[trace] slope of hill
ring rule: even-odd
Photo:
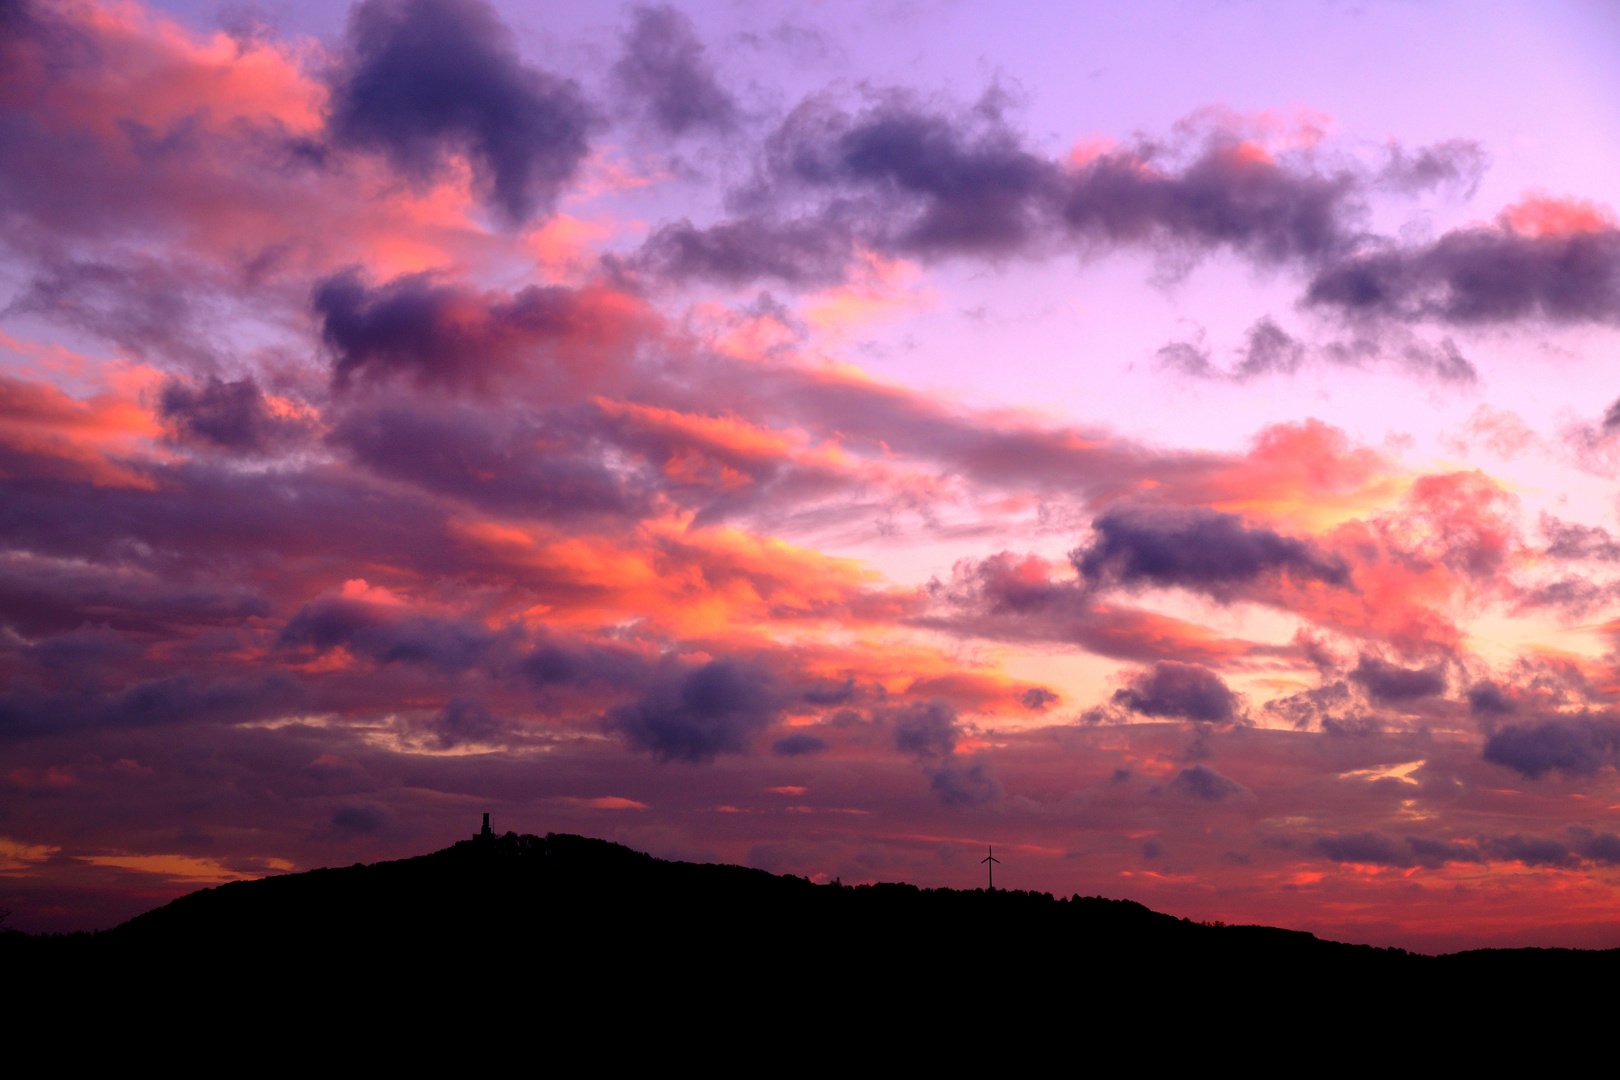
[[[1320,940],[1310,934],[1256,926],[1210,926],[1159,914],[1133,902],[1010,891],[924,890],[901,884],[827,886],[741,867],[663,861],[609,842],[570,835],[506,835],[469,840],[418,858],[233,883],[190,894],[106,932],[52,937],[3,936],[0,958],[35,982],[80,995],[189,994],[209,986],[233,986],[231,993],[363,1002],[418,992],[453,993],[477,987],[560,1018],[606,1008],[616,1016],[707,1017],[712,1023],[836,1002],[865,1015],[901,1002],[955,1001],[1022,1018],[1137,1016],[1168,1001],[1207,1012],[1265,1000],[1318,1009],[1375,995],[1473,995],[1532,983],[1558,995],[1591,977],[1620,971],[1620,951],[1499,950],[1435,957]]]

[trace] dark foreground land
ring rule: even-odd
[[[1245,1013],[1265,1025],[1333,1024],[1371,1015],[1401,1031],[1443,1005],[1475,1020],[1531,1007],[1572,1017],[1609,996],[1620,970],[1620,951],[1485,950],[1435,957],[1320,940],[1310,934],[1266,927],[1204,925],[1157,913],[1133,902],[1010,891],[921,890],[904,884],[826,886],[743,867],[662,861],[613,843],[571,835],[507,835],[465,841],[424,857],[228,884],[193,893],[106,932],[54,936],[0,935],[0,960],[10,985],[76,1010],[166,1010],[296,1008],[314,1015],[407,1010],[438,1017],[457,1003],[544,1017],[552,1033],[572,1023],[682,1032],[776,1023],[787,1038],[796,1025],[846,1024],[853,1030],[919,1022],[949,1029],[954,1015],[1037,1027],[1172,1033],[1214,1015]]]

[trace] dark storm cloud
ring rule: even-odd
[[[1319,837],[1312,844],[1315,849],[1332,860],[1349,863],[1357,863],[1403,867],[1409,867],[1415,864],[1413,856],[1394,840],[1376,833],[1365,832],[1358,834]]]
[[[284,647],[308,647],[320,654],[341,645],[382,664],[399,663],[432,665],[446,671],[464,671],[480,661],[496,645],[497,637],[478,621],[396,613],[387,606],[339,597],[311,601],[300,608],[282,630],[278,642]]]
[[[982,762],[966,765],[953,762],[930,772],[930,787],[946,806],[963,807],[984,805],[999,800],[1003,794],[1001,786]]]
[[[1431,378],[1439,382],[1462,386],[1474,384],[1479,380],[1478,370],[1449,337],[1433,342],[1412,339],[1383,341],[1363,337],[1340,349],[1330,345],[1329,351],[1339,362],[1359,366],[1358,354],[1364,350],[1369,358],[1390,357],[1398,366],[1415,375]],[[1384,338],[1399,338],[1385,331]]]
[[[375,835],[386,830],[393,823],[393,815],[384,807],[374,803],[341,806],[332,814],[331,825],[333,832],[346,837]]]
[[[185,462],[157,472],[162,482],[138,489],[72,484],[37,484],[15,477],[0,482],[0,532],[14,553],[5,561],[38,578],[38,603],[93,603],[94,618],[117,628],[129,621],[219,624],[267,614],[267,600],[288,584],[283,575],[293,572],[290,551],[338,567],[367,565],[382,550],[404,572],[439,574],[465,571],[474,557],[449,534],[442,507],[405,488],[380,499],[375,486],[326,470],[291,472],[228,469]],[[20,555],[16,552],[50,552],[50,557]],[[18,589],[32,587],[20,578]]]
[[[1108,512],[1091,523],[1094,534],[1089,544],[1070,553],[1071,562],[1089,583],[1125,586],[1185,587],[1219,596],[1266,574],[1279,573],[1301,581],[1312,580],[1339,587],[1350,586],[1350,569],[1340,560],[1322,555],[1309,544],[1262,527],[1248,527],[1239,516],[1210,510],[1167,508],[1126,509]]]
[[[1078,606],[1082,599],[1071,583],[1053,580],[1046,564],[1033,565],[1010,552],[1003,552],[985,559],[960,561],[954,566],[951,582],[936,582],[932,590],[958,604],[990,614],[1031,615],[1057,607]]]
[[[1201,341],[1174,341],[1160,348],[1154,355],[1159,368],[1188,378],[1241,384],[1273,374],[1294,374],[1310,360],[1345,368],[1362,369],[1378,365],[1394,367],[1412,375],[1451,385],[1472,385],[1479,381],[1478,371],[1449,337],[1436,341],[1423,340],[1408,329],[1391,324],[1366,322],[1356,325],[1353,337],[1307,348],[1306,344],[1283,330],[1268,315],[1250,326],[1234,363],[1224,367],[1216,363],[1211,349]]]
[[[467,501],[486,509],[562,521],[602,515],[642,514],[650,507],[650,484],[627,469],[609,470],[603,460],[610,446],[602,441],[599,419],[592,409],[561,411],[530,419],[509,408],[494,409],[403,401],[349,413],[334,429],[329,442],[350,449],[356,460],[382,476],[415,484],[427,490]]]
[[[142,651],[124,636],[106,626],[83,626],[70,632],[45,638],[35,643],[29,651],[32,657],[42,668],[74,676],[89,675],[107,663],[133,659],[142,655]]]
[[[925,766],[931,789],[945,806],[956,808],[984,805],[999,800],[1003,794],[1001,786],[983,761],[964,761],[955,753],[962,733],[955,708],[944,697],[876,711],[876,718],[891,725],[896,750],[913,756]]]
[[[174,263],[152,258],[124,258],[119,260],[75,261],[48,257],[35,277],[0,314],[27,314],[41,316],[95,335],[135,355],[187,362],[206,362],[216,352],[205,334],[199,330],[195,299],[198,283]]]
[[[1607,605],[1620,595],[1620,582],[1596,583],[1585,577],[1566,577],[1529,588],[1519,590],[1514,609],[1516,613],[1538,608],[1557,608],[1565,618],[1579,617]]]
[[[811,704],[826,706],[845,704],[855,698],[860,692],[854,678],[850,677],[842,682],[836,683],[822,682],[805,691],[803,695],[804,700]]]
[[[1019,695],[1019,702],[1026,708],[1036,711],[1042,711],[1059,700],[1059,696],[1054,692],[1044,687],[1032,687]]]
[[[1391,147],[1388,160],[1376,175],[1380,185],[1402,192],[1416,193],[1441,188],[1452,188],[1465,197],[1472,196],[1488,164],[1488,158],[1480,144],[1469,140],[1453,139],[1408,151],[1399,146]]]
[[[825,281],[838,245],[805,241],[810,226],[826,222],[874,251],[925,258],[961,256],[1001,258],[1123,246],[1167,247],[1200,252],[1226,247],[1265,264],[1288,262],[1315,264],[1346,255],[1354,248],[1364,195],[1381,182],[1374,175],[1347,169],[1325,174],[1306,164],[1275,160],[1224,133],[1206,134],[1200,143],[1171,146],[1144,141],[1076,162],[1061,162],[1036,153],[1004,117],[1002,96],[993,90],[973,109],[945,111],[901,91],[873,94],[865,108],[850,112],[821,97],[806,101],[767,139],[752,183],[734,192],[730,202],[738,217],[703,230],[687,226],[656,239],[642,260],[679,277],[705,277],[739,285],[750,272],[792,282]],[[1391,164],[1382,186],[1410,190],[1443,182],[1465,170],[1461,151],[1451,147],[1425,149]]]
[[[1198,379],[1217,379],[1231,377],[1229,373],[1216,366],[1209,349],[1200,343],[1185,341],[1173,341],[1158,349],[1155,355],[1157,366],[1162,370],[1186,377]]]
[[[1248,792],[1243,786],[1202,765],[1195,765],[1180,771],[1168,786],[1170,791],[1181,796],[1207,802],[1218,802]]]
[[[133,684],[112,692],[49,692],[27,686],[0,693],[0,739],[6,740],[67,734],[88,729],[147,727],[194,723],[237,724],[279,715],[303,702],[303,693],[292,678],[280,674],[256,678],[209,678],[184,672]]]
[[[1349,673],[1349,678],[1363,689],[1370,699],[1380,704],[1396,704],[1443,693],[1447,687],[1443,665],[1438,665],[1417,669],[1408,669],[1369,655],[1362,655],[1356,668]]]
[[[305,646],[320,652],[351,642],[359,632],[384,624],[389,616],[384,606],[347,598],[328,598],[304,604],[282,629],[279,639],[281,646]]]
[[[167,559],[147,568],[120,559],[104,565],[75,557],[57,558],[14,551],[0,557],[0,621],[29,634],[47,634],[75,628],[89,619],[121,631],[168,633],[231,625],[270,614],[272,604],[259,590],[224,573],[165,575]],[[76,516],[71,507],[43,507],[35,503],[42,513],[60,510],[61,524],[71,527]]]
[[[1606,476],[1613,471],[1609,460],[1616,445],[1615,435],[1620,434],[1620,399],[1611,402],[1598,421],[1578,421],[1564,425],[1559,441],[1573,454],[1576,464],[1583,469]],[[1591,540],[1599,540],[1598,550],[1602,550],[1603,537],[1592,536],[1583,526],[1572,526],[1577,532],[1569,537],[1575,549],[1587,547]],[[1554,532],[1548,532],[1549,539],[1554,539],[1554,534],[1563,523],[1545,513],[1542,518],[1543,531],[1547,532],[1548,523],[1554,524]]]
[[[696,669],[670,668],[640,701],[609,710],[606,727],[625,736],[632,746],[650,752],[663,761],[708,762],[721,753],[747,753],[755,735],[769,725],[778,713],[778,702],[769,674],[743,661],[726,659],[712,661]]]
[[[751,215],[700,229],[685,219],[657,228],[626,264],[631,268],[674,283],[701,279],[738,287],[762,279],[774,279],[797,287],[832,284],[842,279],[855,253],[855,236],[849,225],[834,218],[780,221],[757,215]]]
[[[30,25],[33,20],[33,0],[0,0],[0,32],[8,35],[16,33]]]
[[[1548,838],[1527,837],[1516,834],[1511,836],[1491,839],[1485,842],[1486,849],[1496,858],[1508,861],[1517,861],[1529,866],[1570,866],[1579,862],[1579,858],[1564,844]]]
[[[1238,711],[1238,698],[1216,673],[1200,665],[1167,660],[1156,663],[1150,671],[1134,673],[1129,685],[1115,692],[1111,700],[1115,705],[1149,716],[1209,722],[1226,722],[1234,719]]]
[[[366,0],[350,12],[346,56],[333,77],[329,124],[330,137],[340,146],[379,151],[403,174],[422,181],[436,175],[451,152],[466,152],[490,201],[515,223],[549,209],[588,151],[589,109],[575,84],[522,64],[509,31],[483,0]]]
[[[1309,304],[1337,309],[1349,315],[1437,321],[1461,325],[1482,325],[1539,318],[1556,323],[1620,323],[1620,231],[1613,228],[1546,235],[1525,235],[1501,228],[1478,227],[1449,232],[1427,246],[1406,248],[1393,246],[1348,257],[1325,266],[1313,279],[1305,297]]]
[[[623,644],[571,641],[559,636],[544,636],[519,663],[519,669],[530,684],[539,689],[567,686],[629,688],[649,684],[654,674],[646,658],[640,653]]]
[[[1620,836],[1613,834],[1599,834],[1588,828],[1573,825],[1568,831],[1575,851],[1584,858],[1608,865],[1620,865]]]
[[[441,748],[448,749],[467,744],[486,743],[497,739],[505,733],[506,727],[491,711],[486,703],[476,698],[458,694],[426,724]]]
[[[1605,718],[1579,718],[1509,725],[1498,730],[1486,741],[1483,754],[1485,761],[1513,769],[1530,780],[1555,770],[1574,776],[1590,775],[1606,765],[1613,764],[1620,753],[1620,724]]]
[[[1564,560],[1620,561],[1620,546],[1606,529],[1596,526],[1587,526],[1565,522],[1543,511],[1539,521],[1540,528],[1548,543],[1545,553],[1549,558]],[[1616,417],[1616,426],[1620,426],[1620,416]],[[1610,412],[1615,413],[1617,408],[1612,406]],[[1606,418],[1605,429],[1610,425]]]
[[[1155,356],[1161,368],[1190,378],[1212,380],[1227,380],[1240,383],[1273,374],[1293,374],[1304,364],[1307,358],[1306,347],[1266,315],[1249,328],[1237,363],[1228,368],[1219,367],[1214,363],[1210,350],[1203,345],[1185,341],[1173,342],[1159,349]]]
[[[321,320],[321,337],[333,354],[333,382],[344,387],[358,374],[375,379],[397,372],[409,373],[419,384],[482,385],[497,371],[509,369],[543,344],[565,337],[578,323],[577,295],[566,288],[529,286],[510,296],[477,294],[461,285],[446,283],[431,274],[411,274],[376,287],[369,286],[359,270],[349,270],[318,283],[313,295],[314,310]]]
[[[735,100],[720,85],[687,16],[667,5],[636,8],[632,13],[632,25],[624,39],[624,55],[613,67],[613,75],[622,93],[660,129],[675,136],[701,127],[724,131],[735,126],[738,110]]]
[[[1484,165],[1476,145],[1456,140],[1410,151],[1395,147],[1383,168],[1323,167],[1318,159],[1276,157],[1219,130],[1178,144],[1143,141],[1065,163],[1037,153],[1007,120],[994,90],[976,108],[949,111],[893,90],[872,95],[866,107],[851,111],[818,97],[801,104],[766,141],[752,182],[731,195],[735,218],[700,229],[684,222],[657,232],[629,264],[675,280],[701,278],[737,285],[766,276],[796,285],[826,282],[861,249],[927,259],[961,256],[993,259],[1134,246],[1199,254],[1223,248],[1263,265],[1294,265],[1312,272],[1306,302],[1363,317],[1473,325],[1539,317],[1559,322],[1620,322],[1620,232],[1611,227],[1532,235],[1505,226],[1458,229],[1425,246],[1369,239],[1362,225],[1368,198],[1377,191],[1415,193],[1439,187],[1471,191]],[[1221,373],[1192,345],[1169,346],[1160,361],[1191,374],[1242,379],[1298,368],[1305,354],[1300,344],[1269,323],[1253,333],[1236,367]],[[1477,375],[1453,345],[1425,346],[1375,347],[1405,367],[1450,382],[1471,382]],[[1367,341],[1323,356],[1332,362],[1364,364]]]
[[[1476,848],[1458,842],[1414,837],[1407,837],[1406,842],[1418,865],[1431,869],[1437,869],[1449,863],[1478,863],[1484,859]]]
[[[903,707],[887,711],[883,716],[892,724],[896,748],[902,752],[914,755],[921,759],[942,759],[950,757],[954,753],[960,733],[955,710],[947,700],[936,698],[925,702],[916,702]]]
[[[1274,373],[1291,374],[1299,369],[1305,358],[1305,350],[1303,344],[1283,330],[1268,316],[1259,320],[1247,330],[1243,357],[1232,373],[1235,378],[1242,381]]]
[[[772,753],[783,756],[804,756],[820,753],[828,749],[829,744],[823,739],[813,734],[801,732],[779,738],[772,743]]]
[[[173,380],[165,386],[158,401],[158,413],[169,421],[181,442],[205,445],[237,453],[263,454],[290,444],[305,432],[307,425],[275,414],[270,408],[265,396],[251,375],[231,382],[212,375],[199,384]]]
[[[1300,731],[1318,728],[1325,730],[1341,729],[1347,726],[1353,701],[1348,684],[1340,679],[1291,694],[1274,698],[1264,704],[1265,711],[1281,718]]]
[[[1477,716],[1497,716],[1508,715],[1516,711],[1514,703],[1498,683],[1488,680],[1484,680],[1468,688],[1467,697],[1471,712]]]
[[[1483,861],[1479,849],[1452,841],[1407,836],[1403,843],[1374,832],[1317,837],[1310,845],[1321,854],[1337,862],[1388,866],[1402,869],[1420,866],[1429,869],[1437,869],[1449,863],[1478,863]]]
[[[1180,172],[1161,168],[1162,151],[1152,145],[1100,155],[1068,176],[1061,209],[1062,220],[1076,235],[1117,244],[1165,241],[1202,247],[1227,247],[1268,263],[1320,259],[1348,246],[1348,225],[1362,181],[1349,171],[1325,175],[1289,167],[1248,151],[1231,140],[1217,139]]]
[[[791,187],[847,189],[875,196],[889,209],[903,214],[886,240],[894,249],[928,256],[957,253],[1010,254],[1028,245],[1036,234],[1056,176],[1052,164],[1026,151],[997,113],[982,108],[962,118],[929,113],[896,94],[857,118],[812,102],[795,111],[767,143],[766,154],[773,180]]]
[[[383,664],[398,663],[431,665],[447,672],[464,671],[481,662],[500,640],[477,620],[414,616],[380,626],[366,628],[356,633],[352,641],[357,650]]]

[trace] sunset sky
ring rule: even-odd
[[[732,2],[655,6],[370,0],[357,4],[0,0],[0,903],[24,931],[104,928],[181,894],[232,879],[425,853],[470,834],[487,811],[498,831],[587,833],[666,857],[738,863],[815,878],[976,887],[991,843],[1000,886],[1133,899],[1182,917],[1289,926],[1344,940],[1435,951],[1483,945],[1620,945],[1620,7],[1593,2],[1050,3]]]

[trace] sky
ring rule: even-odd
[[[720,3],[656,6],[369,0],[353,5],[0,0],[0,900],[30,932],[105,928],[186,892],[232,880],[424,853],[477,830],[599,835],[666,858],[734,862],[816,879],[976,888],[993,843],[1000,887],[1130,898],[1182,917],[1292,927],[1343,940],[1434,951],[1490,945],[1620,947],[1620,211],[1620,13],[1609,3]]]

